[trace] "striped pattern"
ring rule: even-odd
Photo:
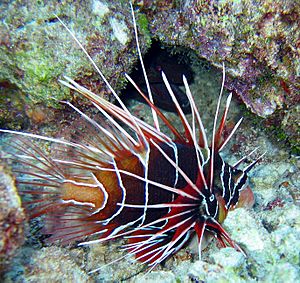
[[[238,206],[241,194],[245,189],[247,199],[248,193],[246,189],[247,172],[256,164],[257,159],[243,170],[236,169],[244,160],[244,158],[232,167],[222,159],[220,153],[240,124],[240,120],[225,140],[223,133],[231,98],[229,94],[218,128],[217,122],[226,73],[223,67],[223,80],[215,116],[212,139],[209,143],[197,108],[185,77],[183,81],[191,108],[192,123],[189,124],[163,72],[162,77],[184,128],[184,133],[180,133],[168,120],[160,110],[154,105],[139,46],[136,24],[132,8],[134,28],[137,47],[148,91],[147,97],[126,73],[126,78],[146,100],[152,110],[154,125],[150,125],[131,114],[74,34],[66,27],[93,65],[121,106],[114,106],[66,76],[63,84],[88,98],[104,117],[105,121],[98,123],[69,102],[65,102],[78,113],[86,123],[89,135],[84,135],[76,142],[26,133],[7,130],[0,131],[20,136],[19,141],[13,145],[19,152],[14,158],[18,160],[19,165],[15,170],[20,193],[33,197],[26,204],[32,217],[45,215],[50,227],[48,232],[52,234],[51,240],[71,241],[90,237],[82,245],[86,245],[103,242],[120,237],[127,237],[128,243],[121,248],[127,251],[126,256],[134,256],[152,268],[179,250],[195,233],[198,237],[200,258],[201,252],[201,242],[206,231],[212,233],[223,246],[229,245],[240,251],[240,247],[233,242],[221,225],[229,210]],[[27,140],[38,139],[55,143],[61,157],[54,157],[46,154]],[[174,137],[170,137],[160,131],[159,119],[170,129]],[[128,130],[124,129],[123,124],[127,126]]]

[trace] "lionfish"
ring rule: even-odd
[[[104,117],[100,124],[69,102],[64,102],[79,113],[88,126],[89,132],[80,142],[9,130],[0,131],[21,136],[13,145],[20,153],[15,155],[20,166],[15,169],[17,176],[16,182],[21,193],[31,197],[30,201],[23,201],[31,217],[46,215],[51,240],[74,241],[93,235],[79,245],[88,245],[94,243],[100,243],[122,237],[127,239],[127,243],[121,247],[126,251],[126,256],[132,256],[149,266],[150,270],[178,251],[195,235],[198,239],[198,248],[200,257],[203,239],[206,234],[216,238],[222,247],[229,245],[239,251],[244,252],[231,238],[221,225],[229,211],[237,207],[253,204],[254,199],[253,194],[246,182],[248,173],[258,160],[253,161],[242,170],[237,168],[251,153],[232,165],[226,164],[220,153],[241,123],[241,118],[226,138],[224,134],[224,129],[232,95],[228,96],[224,111],[217,127],[217,123],[225,79],[225,70],[223,64],[223,79],[213,124],[212,141],[208,141],[200,116],[185,76],[183,78],[186,94],[190,104],[192,122],[189,123],[163,71],[162,78],[182,123],[184,131],[180,132],[153,103],[150,86],[144,66],[138,39],[138,33],[133,8],[131,4],[135,39],[138,53],[148,91],[146,96],[128,74],[124,75],[151,107],[154,125],[149,124],[136,117],[130,112],[72,31],[59,19],[86,55],[120,105],[116,106],[97,95],[68,77],[61,81],[64,85],[88,98]],[[55,143],[62,157],[56,158],[33,145],[30,139],[38,139]],[[169,136],[160,130],[159,119],[168,127],[174,137]]]

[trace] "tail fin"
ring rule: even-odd
[[[70,165],[68,161],[64,160],[56,159],[44,153],[42,149],[31,140],[30,141],[23,137],[18,137],[14,142],[10,144],[12,159],[17,160],[17,164],[13,165],[13,170],[16,176],[16,182],[19,189],[19,193],[22,197],[22,205],[25,209],[29,218],[44,216],[45,222],[44,233],[53,235],[48,239],[52,242],[58,240],[64,242],[68,242],[75,239],[79,239],[85,236],[90,235],[102,229],[100,223],[96,224],[94,217],[90,217],[99,209],[105,200],[104,192],[99,189],[92,176],[87,176],[84,170],[80,170],[74,165]],[[86,199],[81,195],[84,191]],[[64,147],[58,148],[63,151]],[[77,202],[76,197],[79,198]]]

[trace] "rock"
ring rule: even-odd
[[[6,268],[10,261],[16,253],[16,250],[23,244],[24,240],[24,228],[26,220],[24,212],[21,206],[21,201],[15,186],[14,181],[12,177],[4,167],[0,164],[0,199],[1,203],[0,210],[0,273]]]

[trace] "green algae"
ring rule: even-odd
[[[149,28],[149,22],[146,15],[141,13],[139,13],[137,17],[137,24],[139,28],[139,31],[144,35],[146,39],[146,43],[148,47],[150,47],[152,42],[152,37]]]
[[[18,87],[24,90],[29,94],[26,98],[28,104],[33,103],[37,103],[43,101],[47,106],[52,107],[57,104],[58,101],[66,98],[70,91],[65,88],[63,88],[58,84],[57,79],[64,69],[62,64],[53,60],[53,56],[47,51],[41,48],[35,48],[28,51],[21,50],[15,53],[16,66],[24,72],[22,83],[17,83]]]
[[[5,35],[9,30],[9,36],[0,43],[0,55],[5,67],[0,70],[0,81],[7,81],[17,87],[24,98],[25,103],[30,107],[40,102],[49,107],[60,108],[59,100],[71,100],[70,90],[57,82],[65,75],[76,79],[95,92],[100,89],[94,87],[99,84],[99,78],[90,62],[71,36],[54,15],[57,14],[75,34],[91,55],[96,64],[103,67],[103,73],[111,82],[116,90],[123,88],[125,84],[125,79],[119,79],[124,70],[129,72],[136,59],[136,52],[127,51],[131,43],[132,35],[127,26],[130,18],[130,11],[128,3],[107,3],[99,1],[93,1],[92,5],[85,3],[81,5],[75,4],[71,6],[64,0],[58,8],[41,1],[36,8],[34,5],[14,2],[7,7],[3,22],[0,26],[0,32]],[[119,35],[120,27],[122,27],[123,34],[128,34],[127,38],[121,37],[117,40]],[[121,57],[125,57],[121,64],[117,63]],[[35,11],[39,10],[38,16]],[[116,8],[120,11],[115,12]]]

